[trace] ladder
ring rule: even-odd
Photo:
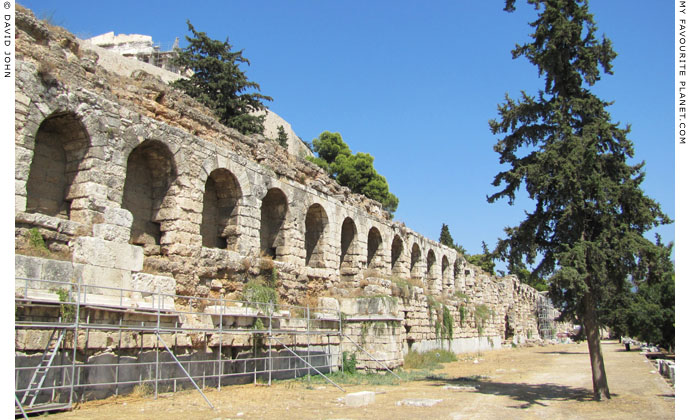
[[[51,334],[45,349],[41,360],[34,371],[28,387],[20,403],[24,405],[28,398],[32,398],[27,406],[32,407],[40,391],[47,376],[49,370],[64,338],[66,331],[65,329],[60,329],[58,334],[58,329],[54,329]]]

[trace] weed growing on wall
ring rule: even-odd
[[[342,355],[342,360],[343,372],[351,375],[356,373],[356,356],[355,352],[351,353],[344,351]]]
[[[495,315],[493,310],[491,310],[488,306],[484,304],[480,304],[475,307],[474,316],[475,324],[480,336],[482,335],[488,319],[493,317]]]

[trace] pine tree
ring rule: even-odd
[[[349,147],[344,141],[339,133],[323,131],[320,136],[312,141],[312,150],[319,156],[306,158],[324,169],[334,179],[341,185],[346,186],[356,193],[362,194],[381,203],[384,209],[391,214],[396,211],[399,201],[397,197],[389,192],[389,187],[385,177],[377,173],[373,165],[374,157],[367,153],[359,152],[353,155]]]
[[[188,27],[194,37],[186,37],[189,43],[187,47],[178,51],[178,55],[174,61],[175,65],[193,72],[192,76],[172,82],[171,85],[180,89],[213,111],[224,125],[234,128],[244,134],[263,133],[263,123],[265,116],[249,114],[254,111],[264,110],[266,108],[262,101],[272,101],[270,97],[258,93],[260,87],[257,83],[249,81],[239,66],[244,63],[249,64],[249,60],[242,56],[243,51],[233,51],[227,39],[223,42],[211,39],[205,32],[197,32],[188,20]]]
[[[513,58],[524,56],[537,67],[539,75],[545,80],[545,88],[533,97],[524,92],[519,101],[506,97],[506,102],[499,106],[500,121],[490,121],[492,134],[506,133],[493,148],[500,156],[500,163],[510,165],[509,169],[496,174],[493,185],[502,189],[488,198],[490,203],[505,197],[512,206],[517,189],[524,183],[529,197],[536,202],[535,209],[517,226],[506,229],[507,238],[500,241],[496,251],[516,267],[525,259],[531,266],[540,257],[533,274],[550,279],[550,297],[566,314],[570,314],[583,322],[589,349],[595,400],[610,399],[599,335],[599,312],[616,290],[620,290],[629,276],[639,269],[640,257],[651,244],[642,234],[656,225],[669,222],[657,203],[645,195],[640,186],[643,180],[642,164],[628,165],[626,159],[633,157],[633,144],[626,138],[630,130],[611,122],[606,107],[610,104],[601,100],[588,89],[600,79],[600,70],[612,75],[612,61],[616,55],[608,39],[597,40],[595,34],[597,29],[586,0],[528,0],[539,12],[537,20],[530,24],[534,29],[531,42],[515,46]],[[515,0],[506,0],[506,11],[514,11]]]

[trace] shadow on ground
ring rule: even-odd
[[[593,401],[593,396],[591,390],[582,388],[575,388],[551,383],[541,384],[511,383],[494,382],[487,378],[474,376],[454,378],[454,379],[432,376],[426,379],[436,382],[434,386],[444,386],[448,385],[461,386],[473,386],[476,390],[468,392],[473,392],[490,395],[504,395],[521,404],[512,408],[524,409],[529,408],[535,405],[542,406],[548,406],[547,402],[552,401]],[[614,397],[618,394],[610,394]]]

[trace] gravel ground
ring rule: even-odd
[[[499,350],[478,355],[462,355],[460,361],[446,364],[443,369],[432,371],[433,377],[390,385],[344,385],[345,392],[374,391],[375,403],[361,407],[345,406],[345,393],[330,385],[292,381],[276,382],[271,386],[249,385],[227,387],[219,391],[207,389],[205,393],[216,409],[210,409],[196,390],[162,395],[156,400],[151,397],[120,397],[81,404],[72,411],[48,416],[55,419],[125,419],[133,420],[159,418],[167,420],[190,419],[377,419],[531,419],[674,419],[675,391],[654,369],[653,365],[637,351],[626,352],[618,342],[604,342],[603,346],[606,368],[612,400],[598,403],[591,400],[591,374],[586,343]]]

